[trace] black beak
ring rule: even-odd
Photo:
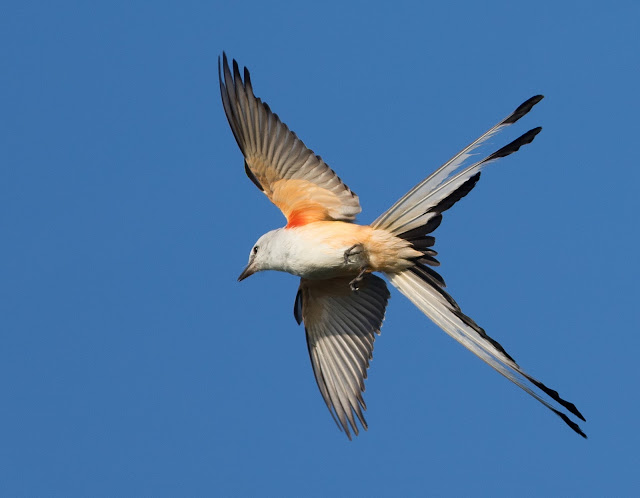
[[[238,282],[242,281],[256,272],[251,263],[242,271],[242,272],[238,278]]]

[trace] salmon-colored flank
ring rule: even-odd
[[[318,210],[310,209],[298,209],[291,212],[287,217],[287,224],[285,228],[291,228],[298,227],[317,221],[324,219],[323,213],[318,213]],[[321,217],[316,215],[321,214]]]

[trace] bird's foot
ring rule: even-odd
[[[351,258],[349,257],[361,255],[364,250],[364,246],[361,244],[356,244],[348,248],[344,253],[344,263],[347,264],[351,263],[350,259]]]
[[[356,291],[359,290],[359,284],[364,278],[364,277],[369,270],[369,268],[367,267],[363,267],[358,275],[352,280],[351,280],[349,284],[352,291]]]

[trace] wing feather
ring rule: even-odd
[[[321,158],[313,153],[270,109],[268,105],[254,95],[249,71],[244,67],[244,81],[238,65],[234,59],[231,70],[225,53],[218,62],[220,88],[223,106],[233,134],[244,156],[248,176],[284,214],[288,221],[288,226],[294,226],[311,222],[327,220],[353,221],[361,209],[357,195],[350,190]]]
[[[308,348],[316,381],[325,402],[338,426],[351,438],[352,431],[356,436],[359,432],[356,417],[364,429],[368,428],[363,412],[367,408],[362,394],[376,334],[380,332],[389,295],[385,282],[379,277],[369,274],[364,279],[358,291],[351,291],[348,278],[339,278],[327,280],[313,280],[301,279],[299,292],[294,310],[301,308],[306,331]]]

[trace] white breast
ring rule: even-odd
[[[284,229],[279,231],[278,236],[271,247],[272,269],[283,271],[308,279],[324,279],[357,274],[364,262],[353,257],[349,263],[345,263],[344,253],[352,245],[348,243],[340,244],[333,240],[329,243],[321,237],[314,237],[311,230]]]

